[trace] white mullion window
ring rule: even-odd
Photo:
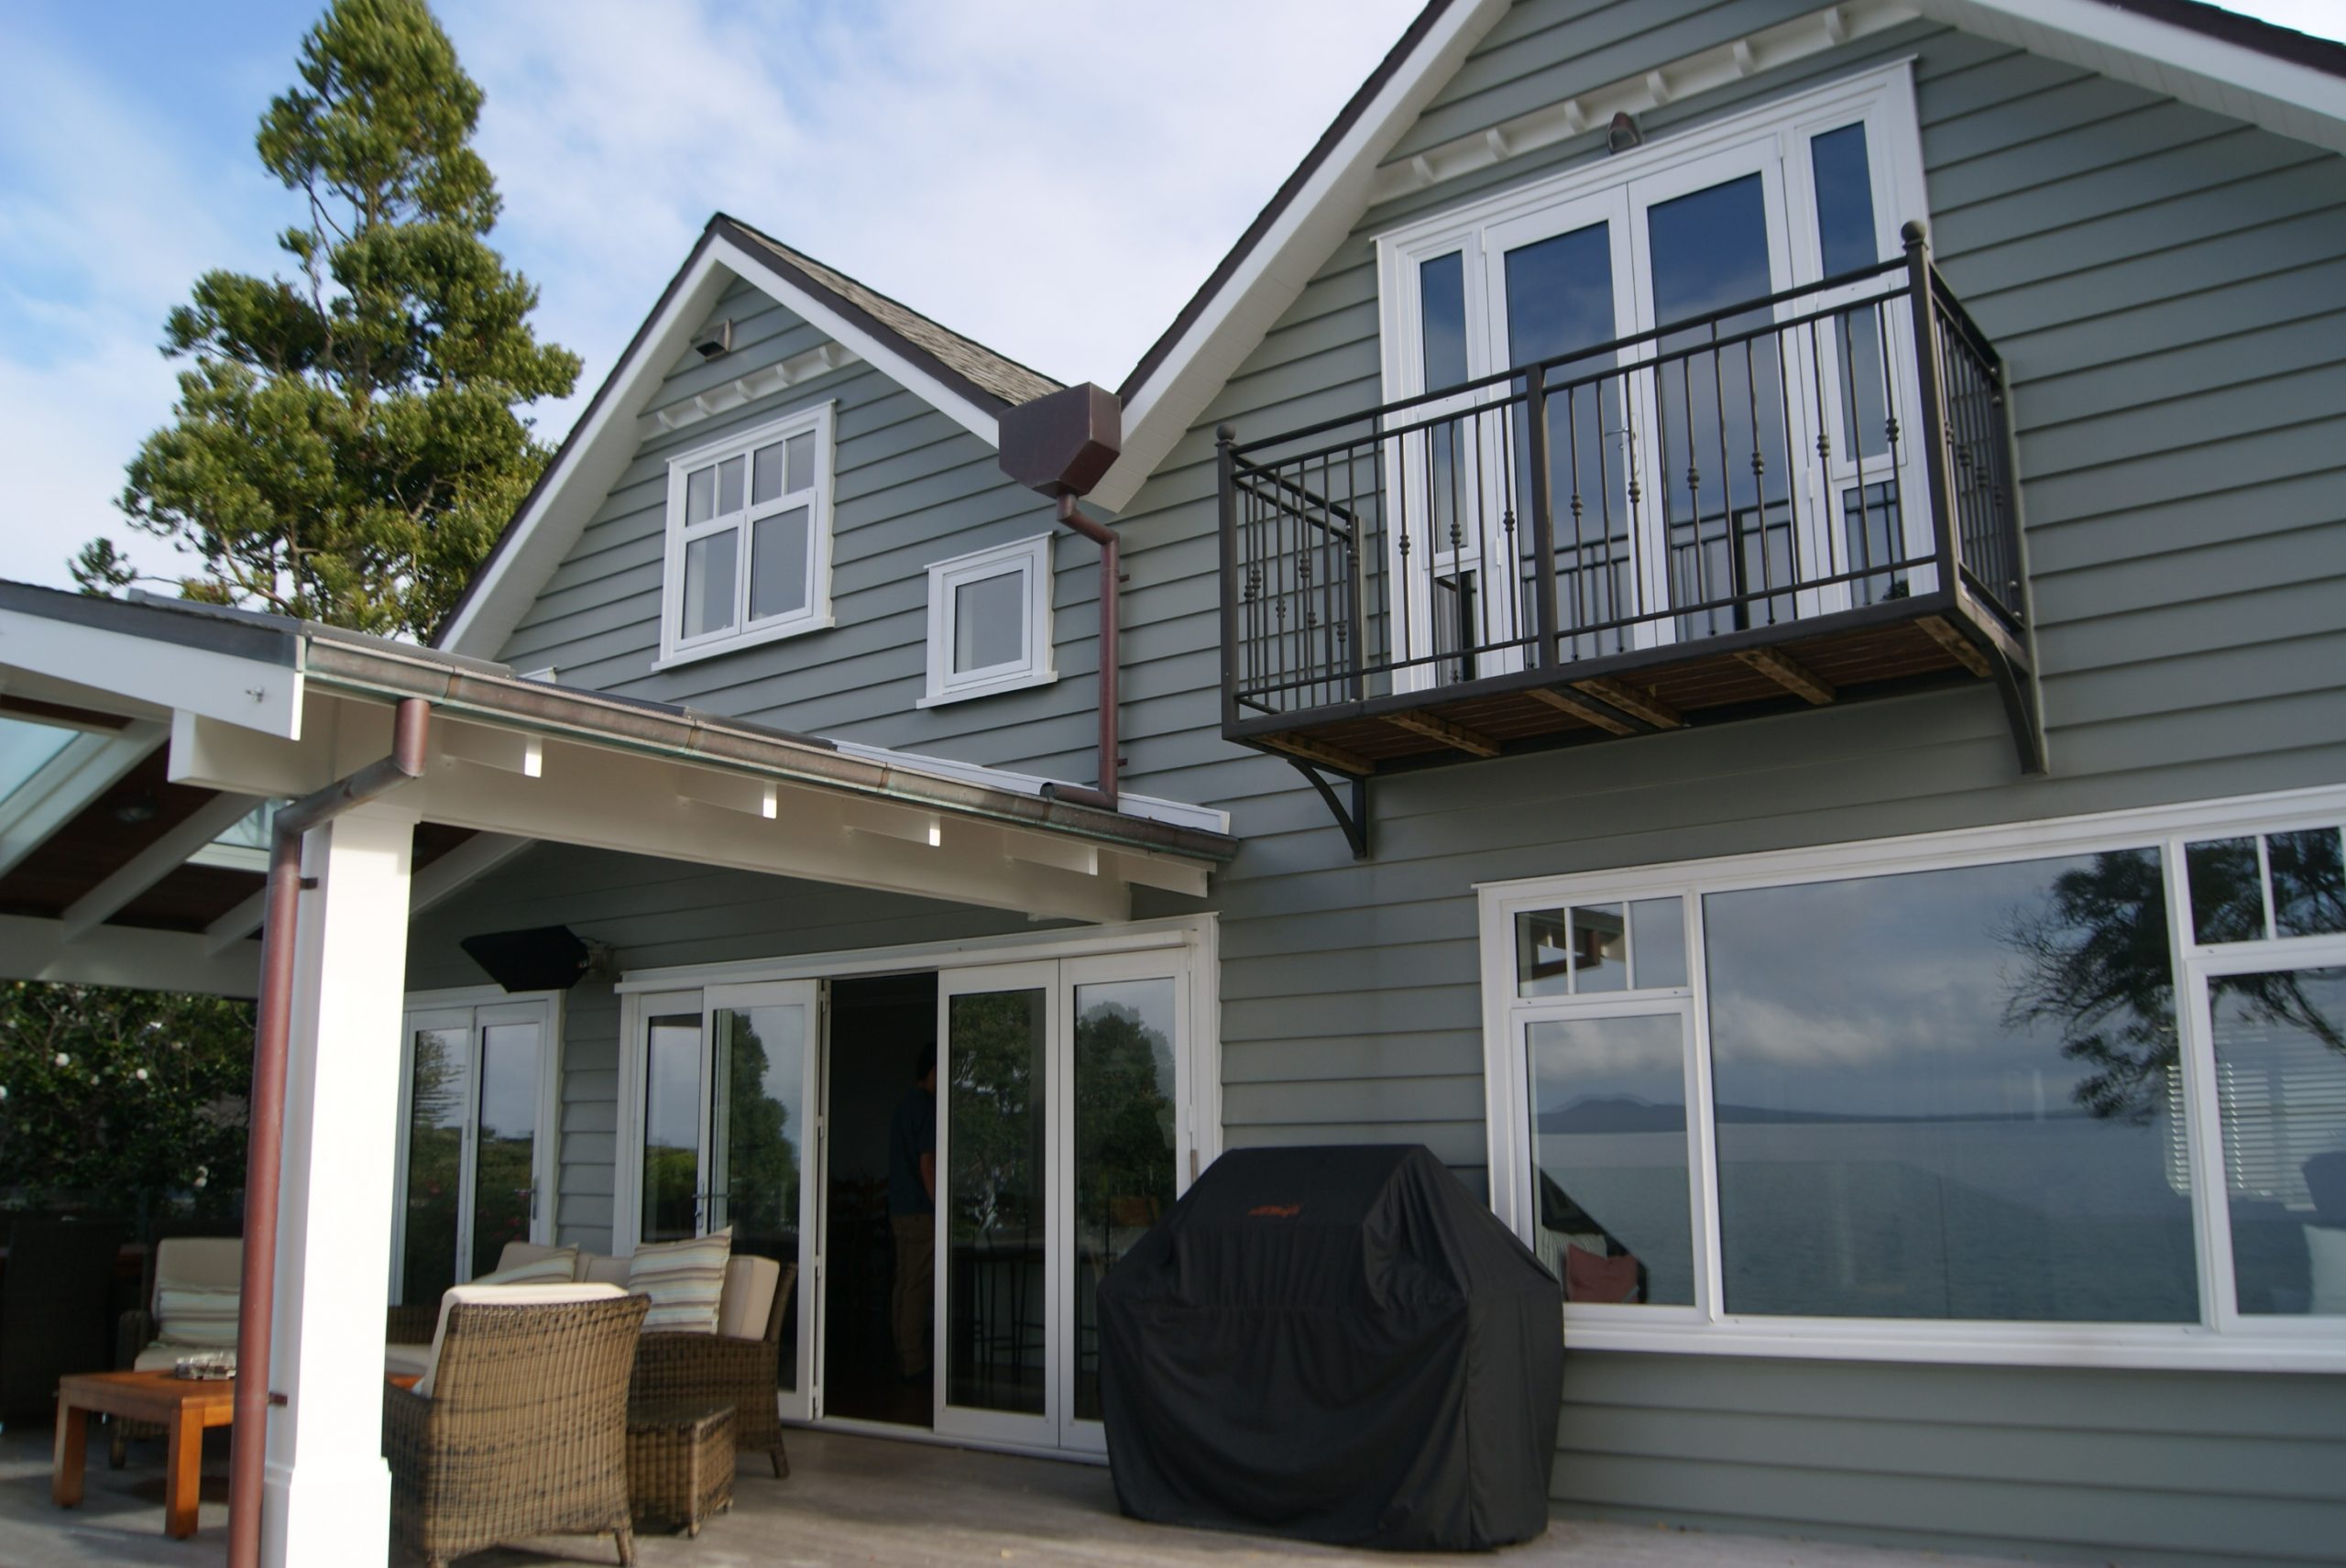
[[[1566,1330],[1583,1348],[2050,1365],[2195,1365],[2346,1371],[2346,791],[2330,790],[1485,886],[1481,891],[1493,1207],[1567,1282]]]
[[[827,402],[674,457],[668,464],[667,532],[662,628],[662,663],[676,663],[832,625],[828,601],[832,514],[834,408]]]
[[[927,692],[917,706],[927,707],[1054,682],[1051,624],[1051,535],[1045,534],[936,563],[928,567]]]

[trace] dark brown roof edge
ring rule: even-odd
[[[2102,5],[2176,26],[2274,58],[2346,78],[2346,43],[2315,36],[2198,0],[2101,0]]]
[[[491,567],[511,543],[522,518],[530,513],[617,385],[624,369],[645,345],[654,322],[662,316],[713,239],[713,218],[641,322],[523,499],[470,576],[461,595],[426,641],[436,649],[479,591]]]
[[[830,302],[840,313],[876,335],[893,343],[906,358],[978,404],[993,406],[998,411],[1014,406],[1011,400],[981,385],[890,323],[864,309],[860,302],[794,264],[788,258],[805,253],[720,211],[711,219],[711,230],[734,230],[728,237],[747,238],[759,247],[760,258],[796,285]],[[978,352],[1057,389],[1062,383],[938,322],[935,318],[841,271],[839,277]]]
[[[1153,343],[1118,389],[1119,400],[1129,407],[1142,387],[1169,356],[1178,341],[1198,320],[1353,126],[1455,0],[1431,0],[1308,153],[1159,338]]]

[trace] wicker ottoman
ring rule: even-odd
[[[627,1463],[630,1499],[637,1529],[650,1522],[681,1528],[689,1537],[696,1534],[705,1519],[731,1506],[735,1467],[734,1407],[671,1402],[631,1403],[628,1410]]]

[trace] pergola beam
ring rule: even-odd
[[[184,863],[194,854],[251,813],[261,802],[258,797],[224,792],[213,798],[68,906],[60,917],[62,941],[78,942]]]

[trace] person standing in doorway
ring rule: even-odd
[[[937,1051],[932,1044],[925,1047],[915,1063],[915,1080],[893,1112],[889,1137],[888,1201],[896,1266],[891,1301],[891,1323],[899,1365],[906,1382],[926,1380],[930,1376],[931,1344],[928,1318],[933,1294],[935,1227]]]

